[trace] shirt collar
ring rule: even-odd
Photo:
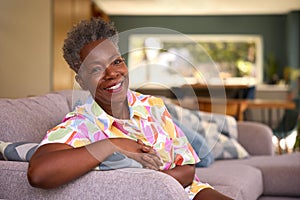
[[[130,90],[128,90],[127,96],[129,109],[130,113],[130,118],[134,117],[134,115],[138,116],[144,119],[147,119],[149,115],[149,110],[146,108],[144,103],[142,102],[146,100],[148,96],[146,95],[141,94]]]
[[[100,123],[104,125],[101,127],[105,130],[108,128],[110,128],[114,121],[119,119],[115,118],[106,113],[95,101],[91,95],[90,95],[87,100],[85,106],[85,112],[86,110],[88,116],[85,116],[89,118],[92,116],[98,120],[99,120],[97,123],[102,122]],[[146,119],[148,118],[149,112],[143,103],[147,98],[147,95],[143,95],[139,93],[129,90],[128,89],[127,96],[128,104],[129,108],[130,118],[131,119],[135,116],[137,116],[141,118]]]

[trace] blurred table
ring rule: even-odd
[[[243,121],[244,119],[244,113],[248,106],[247,104],[247,100],[243,99],[223,99],[205,98],[199,97],[198,100],[199,110],[203,111],[216,113],[229,115],[233,116],[239,121]]]
[[[180,88],[175,88],[175,92],[176,90],[184,90],[180,92],[183,92],[188,93],[189,88],[192,88],[196,95],[196,96],[201,97],[221,98],[225,97],[229,99],[243,99],[248,98],[248,92],[253,90],[254,92],[255,86],[256,85],[246,84],[213,84],[209,85],[203,84],[196,83],[198,84],[188,85],[184,85]]]
[[[193,109],[198,109],[201,111],[214,113],[230,115],[236,118],[237,120],[242,121],[244,120],[244,113],[247,108],[247,100],[243,99],[235,99],[217,98],[199,97],[195,99],[193,98],[186,102],[179,99],[173,99],[173,101],[172,102],[185,108],[195,110]]]
[[[249,94],[254,96],[255,87],[254,85],[238,84],[213,85],[197,84],[191,85],[184,85],[180,87],[158,88],[159,87],[154,88],[148,87],[134,88],[130,88],[136,91],[144,94],[148,94],[156,96],[164,96],[168,98],[175,99],[181,99],[187,97],[205,97],[218,98],[239,99],[244,99],[249,98]]]
[[[248,109],[261,109],[262,111],[263,122],[264,122],[270,126],[271,128],[272,126],[272,114],[273,110],[276,110],[277,114],[277,120],[281,119],[280,118],[280,110],[283,109],[295,109],[296,107],[295,103],[293,101],[285,100],[276,100],[258,99],[254,99],[252,100],[247,100],[247,103]],[[267,121],[263,111],[265,110],[266,108],[268,111],[268,123]]]
[[[292,101],[286,100],[277,100],[259,99],[254,99],[252,100],[247,100],[249,109],[250,108],[266,108],[289,109],[295,109],[296,104]]]

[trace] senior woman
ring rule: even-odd
[[[152,96],[139,94],[128,89],[129,80],[127,67],[117,47],[118,34],[114,26],[99,19],[95,18],[78,23],[68,34],[63,47],[65,60],[76,73],[76,80],[84,90],[88,90],[91,94],[84,105],[78,107],[72,112],[67,114],[63,122],[47,132],[39,147],[30,160],[28,171],[28,182],[33,186],[47,189],[57,187],[75,179],[94,169],[111,156],[118,153],[132,160],[143,167],[165,173],[175,178],[185,189],[189,195],[190,199],[229,199],[213,189],[207,184],[201,183],[195,175],[195,165],[199,159],[182,131],[174,124],[162,100]]]

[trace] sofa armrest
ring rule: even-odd
[[[250,155],[274,155],[274,146],[272,140],[273,133],[270,127],[261,123],[255,122],[239,122],[237,123],[238,133],[238,140],[243,147],[248,151]]]
[[[27,177],[27,173],[28,163],[22,162],[4,161],[0,161],[0,180],[1,184],[0,191],[0,199],[62,199],[66,200],[70,199],[95,199],[116,200],[131,199],[135,200],[142,199],[156,199],[167,200],[171,199],[178,200],[188,199],[188,197],[182,186],[172,177],[163,173],[147,169],[129,168],[107,171],[92,171],[85,175],[65,185],[55,189],[47,190],[31,187],[28,182]]]

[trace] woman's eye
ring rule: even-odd
[[[91,70],[91,74],[93,74],[98,73],[103,71],[103,68],[99,67],[96,67]]]
[[[115,65],[119,65],[121,64],[126,60],[124,58],[119,58],[113,61],[114,66]]]

